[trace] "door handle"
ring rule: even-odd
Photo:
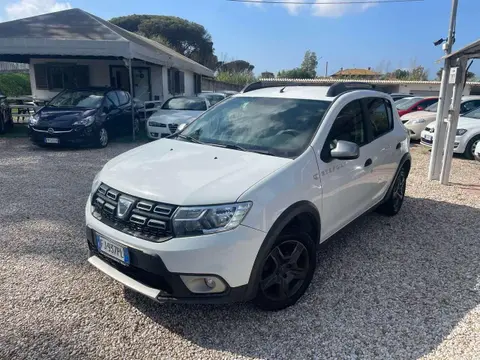
[[[368,159],[367,159],[364,165],[364,167],[368,167],[368,166],[372,165],[372,159],[370,158]]]
[[[401,147],[401,143],[398,143],[396,146],[396,150],[399,150]]]

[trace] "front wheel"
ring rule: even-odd
[[[477,145],[480,141],[480,135],[476,135],[478,136],[473,137],[468,143],[465,150],[464,155],[467,159],[472,160],[475,158],[475,150]]]
[[[300,297],[304,294],[312,279],[315,270],[316,262],[316,250],[314,242],[308,234],[304,233],[280,235],[267,256],[264,260],[260,276],[258,290],[254,303],[258,307],[264,310],[273,311],[284,309],[296,303]]]
[[[99,147],[103,148],[107,146],[109,141],[109,138],[108,133],[106,129],[102,127],[99,131],[97,137],[97,142]]]

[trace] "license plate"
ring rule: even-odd
[[[433,137],[432,135],[426,135],[424,136],[425,140],[430,141],[432,141]]]
[[[129,255],[128,248],[122,246],[96,233],[96,239],[97,249],[102,253],[120,262],[125,264],[129,264],[130,260]]]
[[[57,138],[45,138],[45,143],[53,144],[57,144],[59,143],[59,139]]]

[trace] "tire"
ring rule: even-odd
[[[404,165],[400,171],[397,176],[394,183],[392,191],[389,197],[377,210],[380,213],[389,216],[393,216],[397,214],[400,210],[403,204],[405,194],[406,186],[406,182],[408,175],[407,170]]]
[[[98,132],[97,137],[97,146],[101,148],[105,148],[108,145],[109,139],[108,133],[106,129],[102,127]]]
[[[476,146],[480,140],[480,135],[476,135],[478,136],[475,136],[469,141],[467,145],[464,153],[464,157],[470,160],[473,160],[475,157],[475,150]]]
[[[271,250],[263,261],[258,281],[258,290],[256,296],[253,301],[258,308],[269,311],[276,311],[284,309],[296,303],[301,296],[305,293],[313,277],[316,265],[316,248],[314,243],[310,236],[306,233],[299,232],[290,234],[280,235],[273,245]]]

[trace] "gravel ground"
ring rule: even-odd
[[[244,358],[294,359],[364,359],[375,358],[480,359],[480,164],[456,158],[453,164],[452,186],[444,187],[427,181],[428,152],[419,147],[412,149],[414,164],[408,183],[406,203],[398,217],[388,218],[374,214],[363,217],[322,246],[318,256],[318,269],[308,292],[296,306],[277,313],[261,312],[248,303],[230,306],[168,305],[158,304],[131,292],[87,264],[84,234],[84,206],[94,175],[107,160],[134,146],[129,144],[112,144],[104,150],[45,150],[32,147],[26,139],[0,139],[0,315],[3,322],[0,328],[0,358],[63,359],[163,358],[239,359]]]

